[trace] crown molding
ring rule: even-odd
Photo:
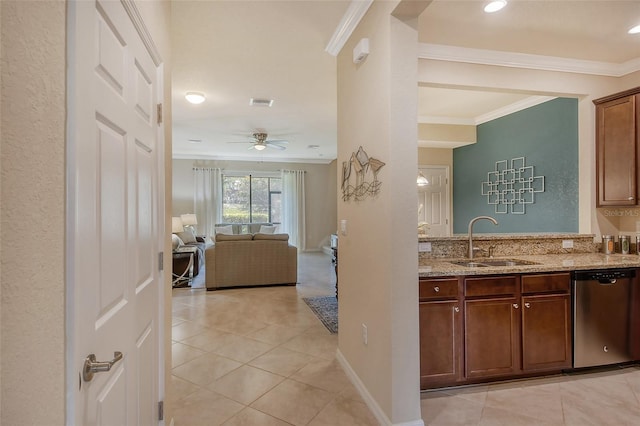
[[[517,68],[523,68],[548,71],[565,72],[614,77],[620,77],[640,70],[640,57],[620,64],[614,63],[575,59],[511,52],[507,52],[434,44],[420,43],[418,59],[425,59],[479,64]]]
[[[538,105],[557,98],[554,96],[532,96],[522,100],[479,116],[475,118],[475,124],[478,125],[516,112]]]
[[[373,2],[373,0],[352,0],[348,8],[337,27],[331,39],[324,50],[334,56],[338,55],[343,47]]]
[[[230,161],[253,162],[276,163],[293,163],[316,164],[329,164],[337,158],[308,159],[310,158],[263,157],[261,158],[254,157],[234,156],[200,154],[192,153],[183,153],[176,152],[172,153],[172,160],[209,160]]]
[[[459,125],[466,125],[473,126],[477,124],[475,119],[471,118],[465,118],[442,116],[418,116],[418,124],[436,124]]]

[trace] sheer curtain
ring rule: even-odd
[[[304,251],[306,247],[305,204],[305,171],[297,170],[282,170],[282,232],[289,234],[291,244],[297,247],[299,251]]]
[[[217,168],[198,168],[193,168],[194,176],[194,211],[197,216],[198,223],[197,227],[199,232],[207,236],[213,236],[214,232],[215,224],[220,222],[222,215],[222,194],[221,169]]]

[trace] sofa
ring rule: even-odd
[[[225,288],[273,285],[297,285],[297,248],[288,242],[289,234],[258,234],[238,234],[234,235],[216,234],[215,244],[205,250],[205,282],[207,290],[215,290]]]

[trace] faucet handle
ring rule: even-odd
[[[494,245],[490,245],[488,250],[488,254],[490,258],[493,258],[494,254],[494,249],[497,247]]]

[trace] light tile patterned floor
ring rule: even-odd
[[[173,373],[171,387],[173,413],[176,426],[273,426],[296,425],[327,426],[364,426],[378,424],[335,360],[337,336],[329,333],[302,300],[302,297],[333,294],[334,281],[328,256],[320,254],[304,254],[299,257],[299,286],[239,289],[210,292],[200,289],[173,289]],[[429,426],[504,425],[611,426],[640,424],[640,366],[622,369],[427,392],[422,394],[421,405],[424,424]]]
[[[377,425],[376,421],[336,361],[337,335],[331,335],[303,301],[303,297],[335,294],[334,281],[329,256],[318,253],[300,255],[299,260],[299,284],[295,286],[237,289],[208,292],[201,288],[173,289],[173,363],[170,402],[176,426],[260,426],[305,425],[316,426]]]

